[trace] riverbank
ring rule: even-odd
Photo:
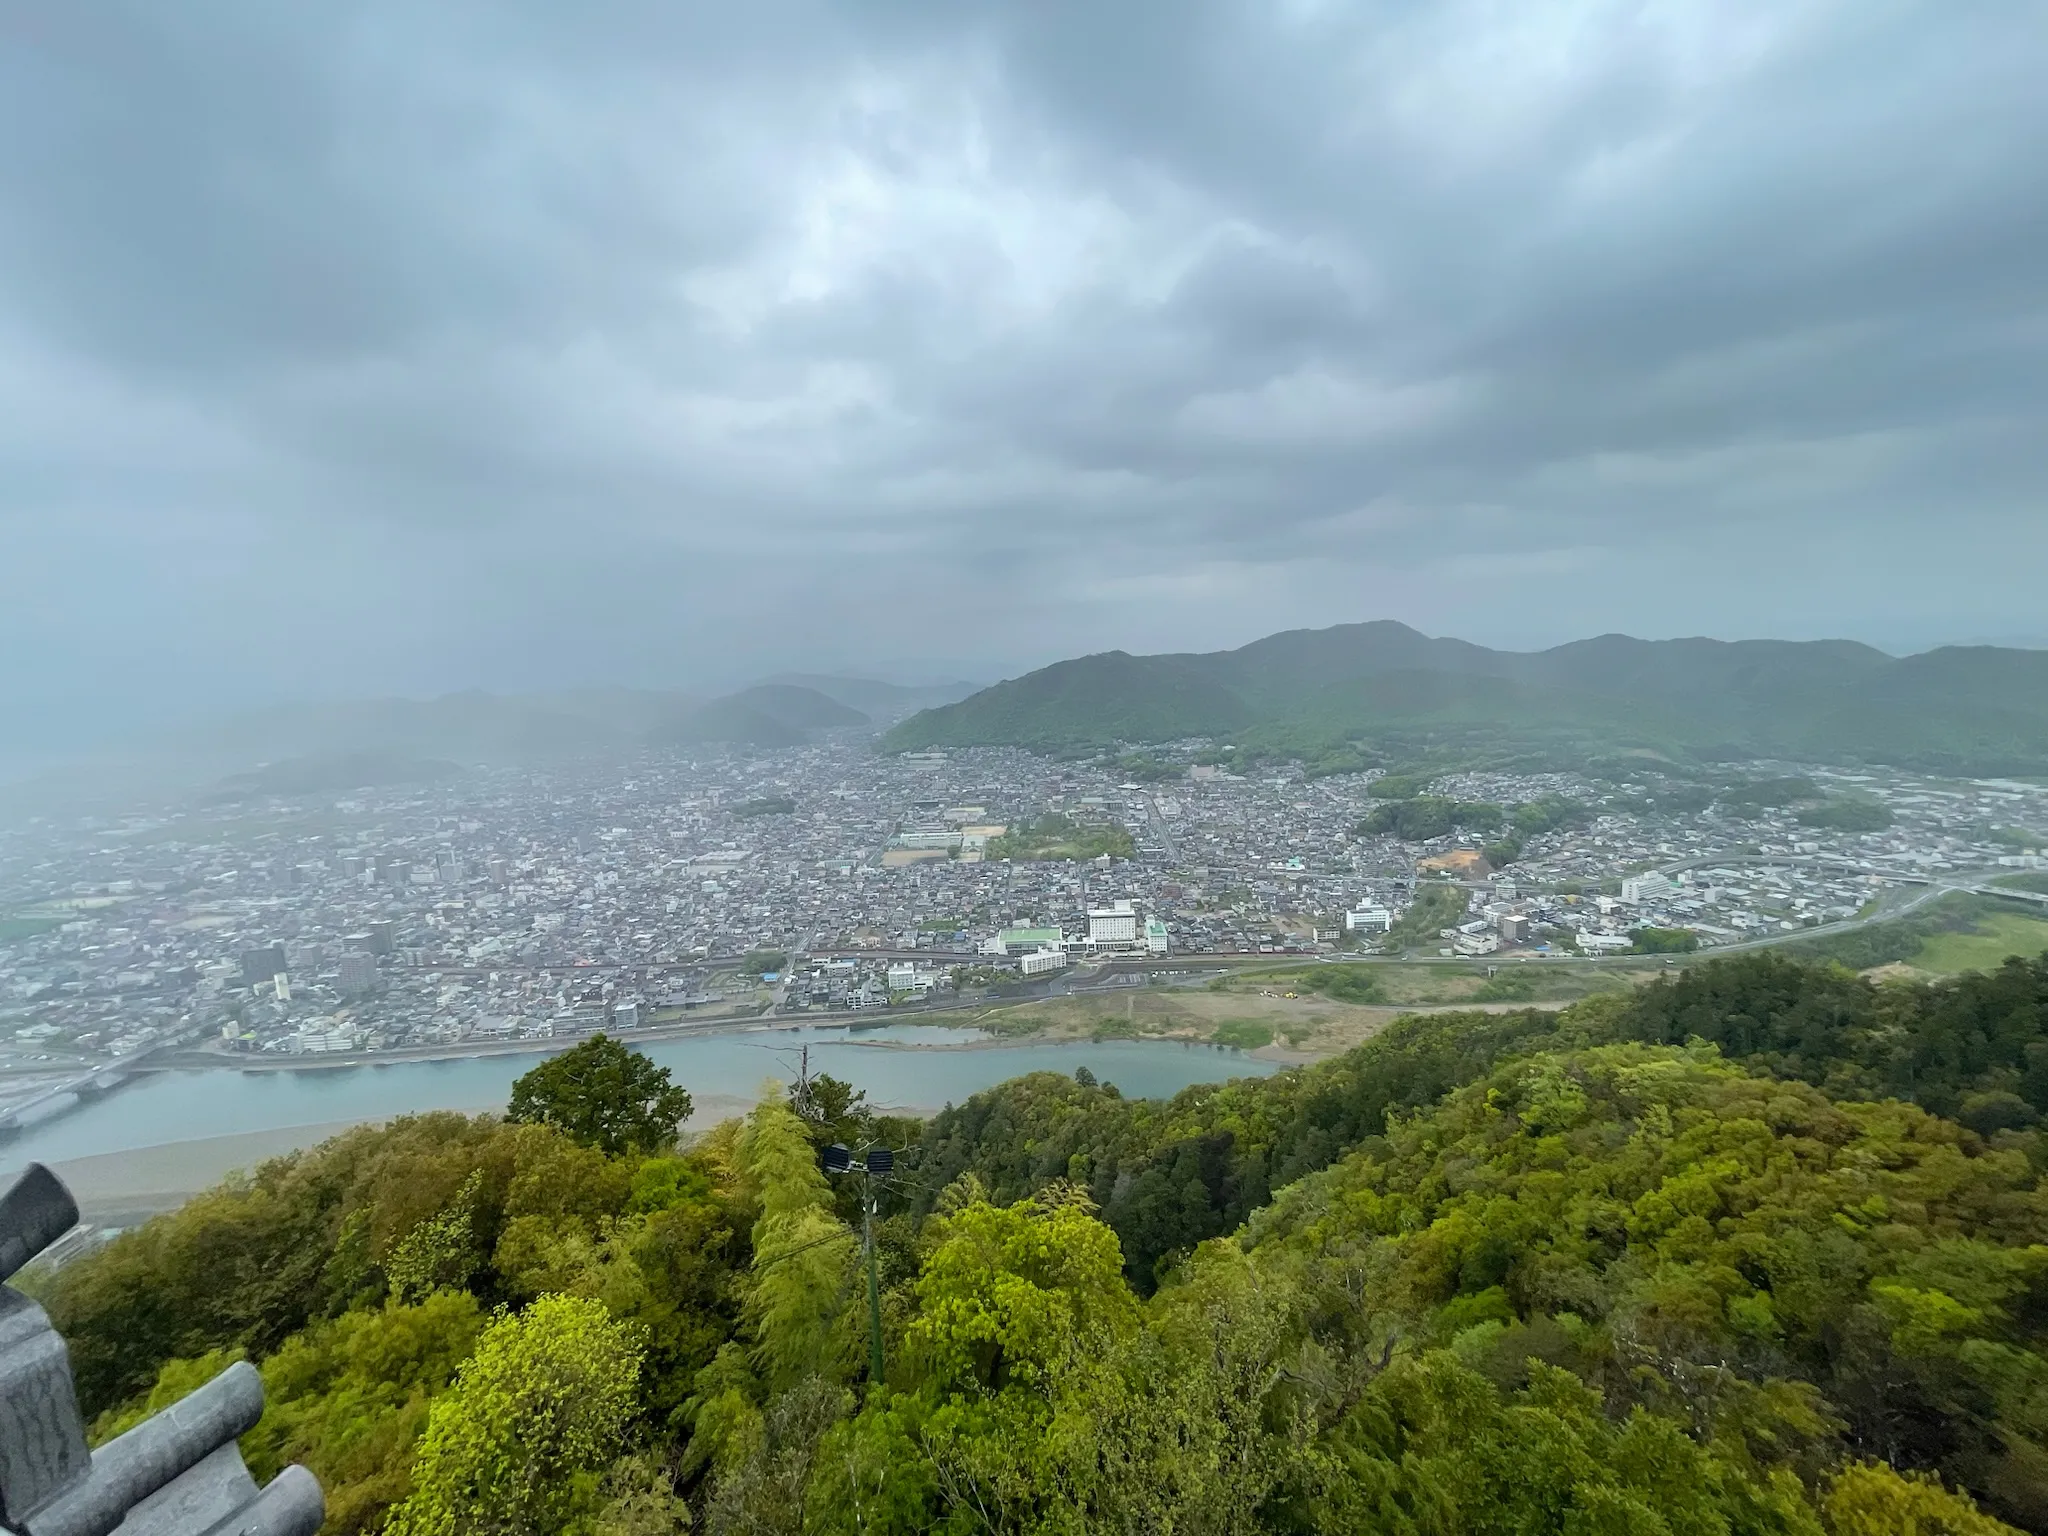
[[[559,1054],[582,1042],[587,1036],[566,1036],[468,1040],[373,1051],[349,1051],[296,1054],[237,1051],[212,1046],[181,1052],[152,1063],[153,1067],[181,1070],[231,1069],[251,1072],[332,1070],[390,1063],[445,1061],[525,1055],[537,1056]],[[751,1018],[685,1026],[653,1026],[615,1034],[630,1043],[662,1042],[791,1028],[790,1022]]]
[[[1249,1023],[1267,1026],[1280,1039],[1248,1055],[1284,1066],[1311,1064],[1345,1052],[1404,1015],[1565,1006],[1557,1001],[1465,1001],[1417,1005],[1343,1003],[1312,994],[1299,996],[1249,988],[1226,992],[1156,987],[1021,1001],[998,1001],[922,1012],[813,1017],[778,1015],[678,1026],[657,1026],[619,1033],[616,1037],[638,1048],[740,1036],[812,1036],[838,1044],[880,1051],[986,1051],[1121,1038],[1194,1045],[1212,1043],[1220,1026]],[[141,1072],[230,1070],[250,1074],[336,1072],[369,1067],[561,1054],[587,1036],[462,1041],[385,1050],[289,1055],[205,1048],[168,1055],[137,1068]]]
[[[309,1148],[359,1126],[385,1124],[395,1116],[377,1116],[203,1137],[58,1161],[50,1165],[77,1199],[83,1220],[101,1227],[123,1227],[175,1208],[234,1174],[252,1172],[267,1161]],[[699,1094],[689,1128],[701,1131],[747,1111],[750,1102],[735,1095]],[[450,1106],[458,1114],[499,1114],[503,1105]]]
[[[102,1227],[131,1225],[180,1204],[238,1171],[250,1171],[271,1159],[310,1147],[359,1125],[381,1121],[346,1121],[227,1134],[66,1160],[50,1164],[78,1201],[83,1220]]]
[[[156,1149],[241,1135],[285,1133],[299,1139],[325,1128],[450,1107],[501,1110],[514,1084],[539,1058],[527,1052],[461,1059],[357,1061],[318,1071],[247,1071],[234,1062],[139,1073],[131,1083],[0,1142],[0,1177],[32,1160],[54,1165],[117,1154],[205,1159],[203,1173],[215,1174],[274,1154],[282,1142],[224,1142],[214,1148],[159,1155]],[[1019,1043],[976,1039],[971,1049],[928,1044],[934,1032],[896,1022],[856,1042],[845,1030],[783,1029],[707,1035],[645,1044],[645,1053],[692,1093],[701,1107],[694,1124],[709,1124],[720,1101],[744,1105],[792,1080],[803,1067],[848,1081],[876,1106],[934,1111],[1009,1078],[1041,1070],[1070,1075],[1083,1068],[1133,1097],[1167,1097],[1193,1084],[1270,1073],[1282,1064],[1208,1042],[1155,1039]],[[146,1163],[118,1162],[86,1169],[108,1201],[186,1193],[201,1178],[189,1173],[146,1174]],[[879,1035],[911,1048],[877,1048]]]
[[[324,1052],[313,1054],[252,1053],[207,1047],[162,1057],[141,1070],[235,1070],[249,1072],[312,1072],[392,1064],[561,1054],[587,1039],[588,1035],[463,1041],[371,1051]],[[980,1028],[962,1017],[962,1010],[944,1009],[926,1015],[906,1014],[811,1017],[775,1015],[687,1025],[651,1026],[612,1033],[626,1044],[641,1046],[744,1035],[818,1031],[853,1044],[913,1050],[972,1049],[987,1044],[1028,1044],[1026,1040],[948,1040],[860,1039],[861,1032],[908,1028],[955,1031]]]

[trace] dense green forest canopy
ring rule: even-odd
[[[1630,930],[1633,952],[1640,954],[1676,954],[1696,952],[1700,946],[1698,934],[1690,929],[1661,927],[1646,925]]]
[[[1084,860],[1106,857],[1130,859],[1136,848],[1128,830],[1119,825],[1086,825],[1060,812],[1048,812],[1033,820],[1023,821],[985,845],[984,857],[990,860],[1010,859],[1019,861]]]
[[[71,1347],[83,1404],[109,1435],[239,1357],[259,1363],[270,1405],[245,1447],[260,1476],[302,1459],[324,1479],[334,1533],[1058,1531],[1767,1534],[1909,1536],[2048,1527],[2048,957],[1936,984],[1880,980],[1766,953],[1714,962],[1562,1010],[1411,1016],[1325,1064],[1141,1102],[1093,1079],[1031,1074],[918,1123],[886,1118],[831,1078],[767,1087],[755,1111],[679,1146],[640,1117],[666,1121],[676,1085],[620,1073],[621,1113],[585,1114],[579,1073],[560,1113],[410,1116],[268,1164],[77,1259],[38,1285]],[[857,1179],[828,1179],[818,1155],[830,1143],[900,1148],[899,1171],[874,1191],[883,1379],[870,1380]],[[564,1074],[540,1072],[519,1093],[528,1106],[562,1099]]]
[[[1869,832],[1886,830],[1894,823],[1893,815],[1886,806],[1872,798],[1843,796],[1832,798],[1821,804],[1802,808],[1795,815],[1799,823],[1809,827],[1851,832]]]
[[[1887,763],[1947,773],[2012,774],[2048,772],[2048,652],[1954,646],[1900,659],[1850,642],[1644,641],[1614,634],[1530,654],[1497,651],[1383,622],[1281,633],[1229,652],[1144,656],[1110,652],[1064,661],[913,716],[886,733],[888,750],[1008,744],[1057,753],[1196,738],[1231,742],[1246,756],[1301,760],[1315,774],[1448,758],[1468,762],[1534,757],[1562,763],[1633,751],[1704,762],[1770,757],[1815,761]]]
[[[1393,923],[1387,935],[1387,948],[1400,949],[1413,945],[1434,949],[1440,940],[1441,930],[1467,920],[1469,894],[1463,886],[1447,883],[1420,882],[1415,886],[1411,904]]]
[[[1498,804],[1458,802],[1444,797],[1420,796],[1410,799],[1383,799],[1360,821],[1357,831],[1361,836],[1390,835],[1406,841],[1423,841],[1446,836],[1455,831],[1490,832],[1502,826],[1507,815]]]
[[[1775,808],[1820,801],[1825,797],[1810,777],[1803,776],[1783,776],[1750,781],[1725,788],[1717,797],[1724,805],[1745,808]]]

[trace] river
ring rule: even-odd
[[[646,1043],[643,1053],[672,1071],[675,1080],[706,1100],[754,1097],[766,1079],[794,1077],[800,1047],[810,1047],[810,1069],[850,1081],[878,1105],[931,1111],[1013,1076],[1044,1069],[1069,1075],[1083,1066],[1130,1097],[1165,1097],[1193,1084],[1272,1073],[1277,1066],[1234,1050],[1179,1042],[1122,1041],[992,1045],[977,1030],[897,1024],[861,1030],[814,1025],[718,1034]],[[233,1067],[153,1073],[0,1144],[0,1174],[33,1161],[53,1163],[215,1137],[380,1118],[431,1109],[500,1110],[514,1080],[535,1065],[537,1055],[505,1055],[439,1060],[409,1060],[305,1070],[243,1070]]]

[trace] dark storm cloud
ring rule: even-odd
[[[1278,626],[1380,616],[1511,644],[1597,631],[1858,634],[1882,641],[2039,629],[2044,351],[2048,351],[2048,100],[2033,77],[2048,36],[2040,8],[1895,4],[1033,5],[23,5],[0,12],[0,643],[37,661],[6,684],[16,719],[300,691],[703,677],[909,656],[1028,662],[1098,646],[1226,645]]]

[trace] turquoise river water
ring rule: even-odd
[[[900,1025],[858,1030],[825,1026],[766,1029],[648,1042],[641,1048],[697,1095],[752,1098],[766,1079],[794,1077],[800,1046],[810,1047],[810,1069],[850,1081],[878,1105],[931,1111],[1013,1076],[1045,1070],[1068,1074],[1083,1066],[1130,1097],[1163,1097],[1195,1084],[1272,1073],[1276,1065],[1221,1047],[1156,1041],[991,1045],[971,1029]],[[509,1054],[444,1060],[409,1060],[305,1070],[244,1071],[233,1066],[153,1074],[29,1129],[0,1147],[0,1173],[31,1161],[55,1162],[208,1137],[375,1118],[439,1108],[475,1111],[503,1107],[513,1081],[536,1063],[536,1055]]]

